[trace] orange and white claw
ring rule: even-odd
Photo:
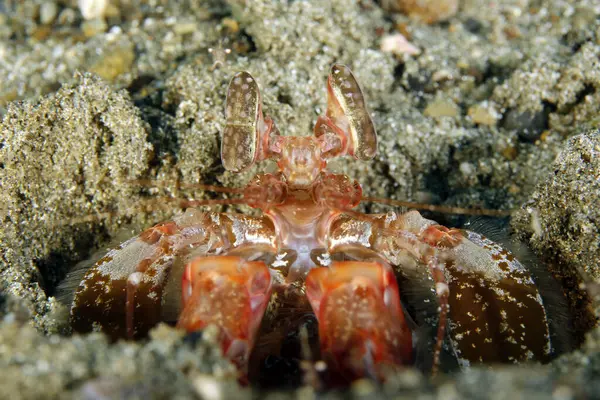
[[[265,263],[258,261],[251,262],[237,256],[211,256],[197,258],[187,264],[182,281],[182,295],[183,309],[176,326],[191,332],[202,329],[209,325],[216,325],[219,329],[219,338],[223,353],[229,358],[245,373],[250,352],[256,339],[256,335],[271,294],[272,284],[270,272]]]
[[[346,381],[367,377],[383,380],[386,369],[393,368],[410,363],[412,359],[412,334],[405,320],[401,307],[398,287],[394,274],[389,266],[378,262],[367,262],[349,261],[347,262],[333,262],[331,266],[313,269],[308,275],[306,281],[306,294],[318,320],[321,349],[330,369]]]

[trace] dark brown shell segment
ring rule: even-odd
[[[125,337],[134,338],[144,337],[150,329],[165,318],[164,308],[167,303],[170,317],[181,309],[181,276],[186,263],[195,257],[226,252],[232,249],[242,249],[252,244],[263,246],[260,248],[275,249],[277,241],[272,221],[267,217],[254,217],[237,214],[204,213],[192,208],[174,220],[158,224],[110,251],[86,272],[75,294],[71,309],[71,324],[74,331],[82,333],[99,330],[105,332],[114,339]]]
[[[450,260],[446,263],[449,289],[450,319],[450,337],[460,363],[466,366],[472,362],[495,363],[513,363],[530,360],[548,360],[552,351],[548,321],[542,299],[529,271],[508,250],[477,233],[465,231],[465,240],[486,250],[489,259],[493,261],[500,272],[496,280],[484,271],[460,264],[458,259]]]

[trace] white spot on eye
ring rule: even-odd
[[[253,82],[253,78],[251,77],[247,77],[246,82],[250,83]]]
[[[242,81],[241,78],[237,77],[236,77],[233,82],[236,85],[240,85]]]

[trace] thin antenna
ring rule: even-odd
[[[443,213],[466,215],[491,216],[498,217],[510,216],[513,210],[502,210],[480,209],[474,209],[450,206],[434,205],[423,203],[381,198],[369,197],[363,197],[362,202],[370,202],[402,207],[424,210]]]
[[[146,179],[141,179],[137,180],[130,180],[129,183],[134,184],[151,187],[161,187],[168,188],[173,185],[176,188],[195,189],[214,192],[221,193],[242,194],[244,189],[234,188],[228,188],[219,186],[191,183],[182,183],[178,181],[173,184],[163,181],[157,181]]]

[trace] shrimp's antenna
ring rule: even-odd
[[[483,209],[465,208],[452,206],[434,205],[423,203],[372,197],[363,197],[360,202],[370,202],[415,209],[451,214],[470,215],[482,216],[503,217],[512,215],[512,210],[501,210]]]
[[[80,224],[96,222],[106,220],[118,216],[132,216],[141,212],[148,212],[156,210],[172,210],[173,206],[167,206],[168,203],[178,202],[178,207],[182,209],[203,206],[226,205],[247,204],[246,200],[242,198],[216,199],[190,200],[164,196],[166,197],[157,197],[143,201],[137,203],[135,209],[123,212],[109,211],[93,214],[71,219],[63,223],[55,224],[55,227],[71,225],[71,226]]]
[[[202,184],[196,183],[185,183],[177,182],[173,183],[161,181],[156,181],[148,179],[138,179],[129,181],[130,183],[139,185],[143,186],[166,187],[166,188],[170,187],[201,190],[214,192],[221,193],[242,194],[244,189],[234,188],[228,188],[219,186]]]
[[[222,205],[245,204],[248,202],[242,198],[236,199],[215,199],[197,200],[193,200],[177,199],[173,198],[172,201],[178,201],[181,208],[185,208],[203,206]]]

